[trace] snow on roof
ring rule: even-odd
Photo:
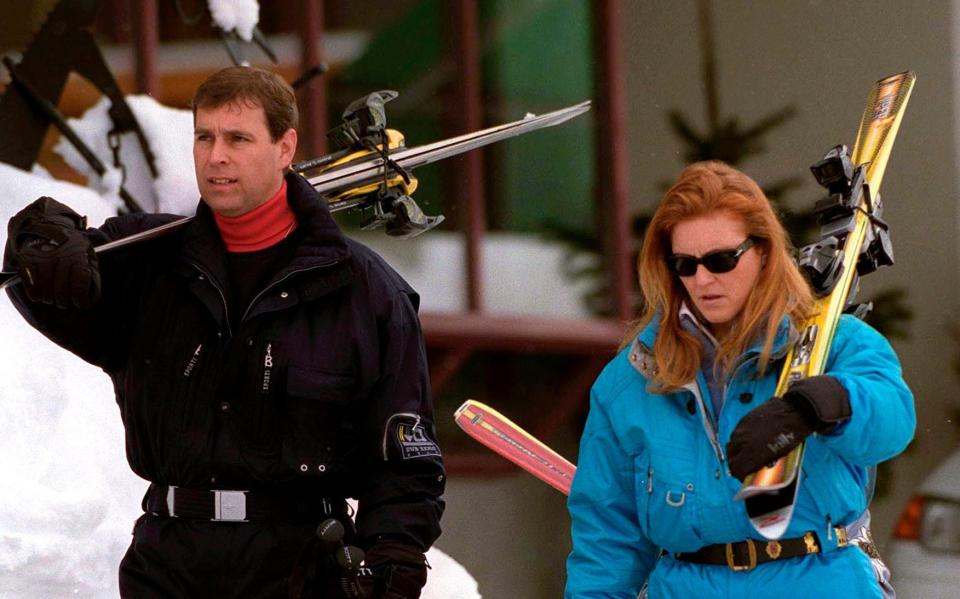
[[[259,21],[259,3],[255,0],[208,0],[208,6],[214,22],[218,27],[225,31],[235,30],[240,37],[246,41],[251,41],[253,30]]]

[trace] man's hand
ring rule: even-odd
[[[368,551],[364,562],[367,575],[361,576],[361,582],[367,599],[418,599],[427,579],[427,567],[424,554],[416,548],[397,541],[383,540],[378,542]]]
[[[24,288],[28,297],[32,301],[55,305],[60,308],[88,308],[100,297],[100,276],[97,258],[91,243],[83,233],[86,224],[85,219],[68,207],[49,197],[41,197],[16,214],[8,223],[8,249],[18,266]]]
[[[781,399],[773,398],[759,406],[744,416],[735,428],[726,447],[728,464],[731,474],[742,481],[750,474],[786,455],[812,433],[827,433],[852,415],[847,392],[834,376],[820,375],[799,380],[791,386]]]

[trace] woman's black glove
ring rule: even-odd
[[[41,197],[16,214],[8,223],[7,253],[19,269],[24,290],[31,301],[55,305],[60,308],[89,308],[100,296],[100,276],[97,258],[91,243],[83,233],[86,226],[85,218],[50,197]]]
[[[826,433],[851,416],[851,409],[847,392],[837,379],[827,374],[801,379],[792,384],[781,399],[774,398],[762,404],[744,416],[736,426],[726,446],[728,464],[731,474],[742,481],[750,474],[786,455],[812,433]]]
[[[417,548],[399,541],[380,540],[367,551],[364,563],[365,569],[369,571],[369,575],[360,577],[367,599],[418,599],[427,579],[427,564],[424,554]]]

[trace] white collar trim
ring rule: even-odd
[[[686,301],[682,301],[678,314],[678,316],[682,319],[686,317],[697,327],[700,332],[716,346],[720,346],[717,340],[712,334],[707,327],[702,324],[697,317],[687,305]]]

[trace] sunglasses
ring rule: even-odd
[[[699,264],[702,264],[710,273],[720,274],[729,272],[736,268],[740,258],[746,251],[755,245],[754,237],[749,237],[742,243],[734,249],[717,250],[710,252],[699,258],[682,254],[672,254],[666,257],[667,267],[669,271],[681,277],[689,277],[695,275]]]

